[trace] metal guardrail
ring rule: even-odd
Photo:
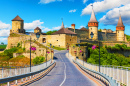
[[[37,71],[31,72],[24,74],[22,74],[10,77],[2,78],[0,79],[0,83],[4,83],[9,82],[20,79],[27,77],[32,76],[46,70],[54,64],[55,64],[55,60],[54,62],[47,66],[48,67],[42,68],[41,69]]]
[[[95,71],[87,68],[82,65],[76,61],[73,60],[74,64],[75,63],[81,68],[87,72],[91,75],[97,78],[101,81],[105,82],[105,84],[107,84],[109,86],[120,86],[120,84],[116,83],[116,79],[115,81],[112,77],[107,76],[107,75],[100,72]]]
[[[129,67],[115,66],[107,65],[109,66],[100,66],[100,72],[107,75],[107,76],[112,77],[115,81],[116,79],[116,82],[121,84],[124,85],[130,86],[130,71],[128,69]],[[84,66],[89,69],[99,72],[99,65],[96,65],[84,62]],[[77,59],[77,63],[78,62],[83,65],[83,61],[79,59]]]
[[[0,71],[0,78],[3,78],[10,77],[23,74],[30,73],[30,67],[19,67],[13,68],[9,67],[11,68],[1,68]],[[46,62],[38,65],[36,65],[31,67],[31,72],[33,72],[37,71],[46,67]],[[48,65],[52,62],[51,61],[52,60],[47,61],[47,65]]]

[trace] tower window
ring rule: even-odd
[[[91,29],[92,31],[92,28]]]
[[[58,40],[57,39],[57,41],[58,41]]]
[[[71,39],[70,40],[71,42]]]

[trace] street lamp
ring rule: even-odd
[[[31,71],[31,32],[30,34],[30,73]],[[40,35],[40,33],[36,33],[37,41],[39,39]]]
[[[99,73],[100,71],[100,40],[98,41],[99,43]],[[92,31],[90,35],[91,37],[92,38],[93,38],[93,34],[94,35]]]
[[[50,42],[51,54],[51,64],[52,62],[52,47],[51,49],[52,44]]]

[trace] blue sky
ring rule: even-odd
[[[99,25],[98,29],[102,29],[106,28],[107,29],[111,29],[114,31],[116,30],[116,26],[118,21],[119,15],[119,9],[122,16],[122,19],[124,23],[125,27],[125,34],[126,34],[130,35],[130,11],[130,0],[86,0],[0,0],[0,24],[0,42],[5,42],[3,43],[7,44],[7,38],[9,34],[10,29],[12,28],[12,24],[11,20],[16,16],[19,15],[24,21],[24,27],[26,30],[27,31],[33,31],[38,25],[42,30],[42,32],[44,32],[52,30],[59,30],[62,22],[61,18],[63,18],[63,20],[65,27],[71,27],[71,24],[74,23],[76,24],[76,29],[80,29],[81,27],[86,26],[90,18],[92,9],[92,7],[89,5],[93,4],[93,9],[94,9],[96,16],[97,20],[99,21]]]

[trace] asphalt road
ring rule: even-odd
[[[30,86],[98,86],[95,83],[81,73],[70,61],[65,55],[67,52],[68,51],[55,51],[54,58],[55,62],[56,60],[56,65],[46,76],[39,80],[29,85]]]

